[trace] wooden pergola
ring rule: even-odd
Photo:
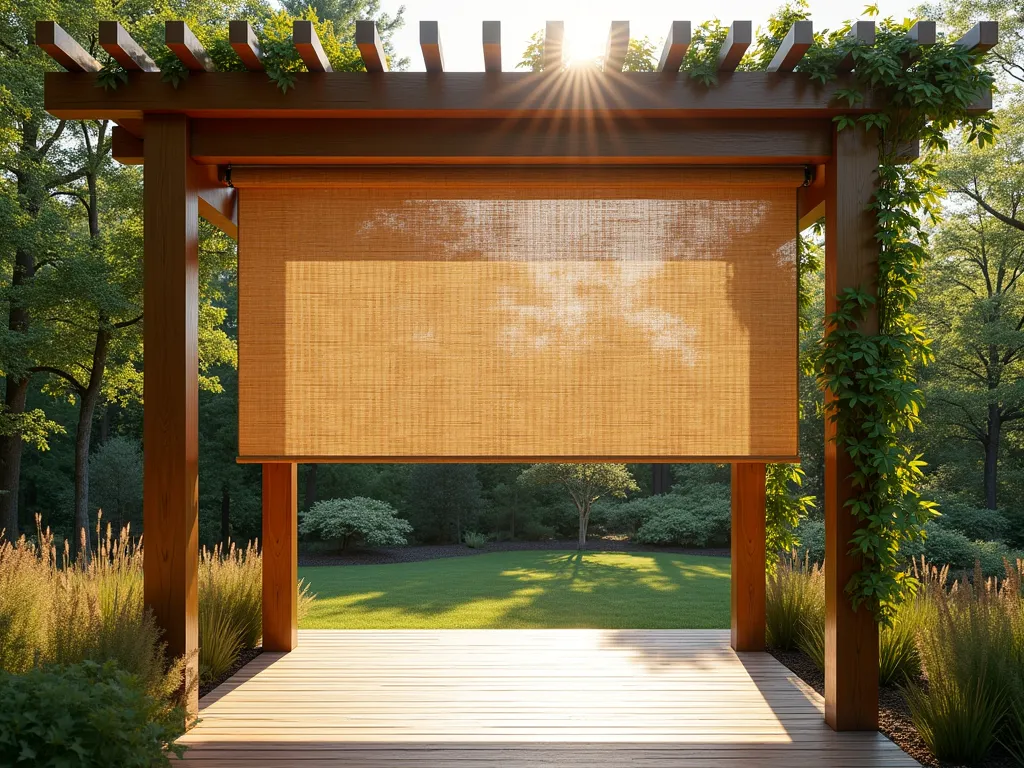
[[[799,229],[825,218],[826,312],[845,288],[875,286],[878,255],[874,216],[867,210],[877,186],[878,136],[863,129],[837,131],[832,118],[878,111],[885,95],[871,92],[852,107],[835,99],[836,91],[853,86],[854,59],[848,56],[836,81],[821,86],[793,70],[812,43],[811,22],[794,24],[766,72],[734,71],[753,39],[751,21],[734,21],[718,58],[719,84],[707,88],[680,70],[691,39],[690,21],[672,22],[656,73],[621,73],[629,36],[628,22],[612,23],[603,71],[562,69],[562,23],[546,24],[543,73],[502,72],[499,22],[482,22],[483,72],[445,72],[437,22],[420,22],[425,72],[390,72],[374,22],[358,21],[356,36],[367,72],[334,73],[310,22],[296,20],[292,39],[309,72],[296,74],[295,88],[284,94],[265,76],[259,41],[247,22],[230,22],[230,41],[249,72],[219,72],[184,22],[166,22],[166,44],[193,74],[177,88],[163,81],[154,62],[117,22],[101,23],[98,43],[129,72],[127,82],[110,91],[96,86],[100,64],[54,22],[38,22],[36,43],[68,71],[46,74],[45,107],[58,119],[114,120],[113,157],[124,163],[145,164],[144,310],[145,316],[144,520],[146,536],[145,601],[154,611],[171,655],[187,657],[191,676],[197,671],[198,449],[198,220],[200,216],[237,238],[237,197],[231,174],[258,173],[254,166],[386,166],[449,165],[536,165],[572,169],[581,166],[805,166],[807,183],[799,192]],[[825,453],[826,589],[826,721],[836,730],[877,729],[878,629],[869,610],[853,610],[843,588],[860,565],[848,548],[856,523],[846,510],[853,462],[835,445],[833,424],[826,422]],[[266,650],[290,651],[297,644],[296,463],[263,463],[263,642]],[[737,652],[765,650],[765,463],[745,462],[732,465],[732,645]],[[958,43],[980,52],[996,45],[996,24],[983,21]],[[908,33],[919,46],[936,43],[935,23],[919,22]],[[860,21],[850,33],[866,45],[874,43],[875,23]],[[974,108],[991,109],[989,93]],[[865,322],[866,332],[877,330],[877,318]]]

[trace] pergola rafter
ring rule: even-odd
[[[838,131],[832,118],[880,111],[887,95],[869,90],[851,107],[836,92],[854,86],[857,57],[850,54],[839,63],[836,81],[822,85],[795,70],[814,40],[811,22],[796,22],[764,72],[736,71],[754,36],[751,21],[733,21],[718,55],[719,83],[709,88],[693,79],[684,67],[692,29],[690,21],[673,21],[655,73],[621,72],[630,41],[628,21],[611,24],[603,68],[563,68],[563,24],[546,23],[540,72],[502,72],[500,22],[482,24],[483,72],[445,72],[438,23],[422,22],[420,41],[427,73],[391,72],[375,22],[359,20],[354,35],[367,72],[333,72],[311,22],[295,21],[292,41],[308,72],[295,73],[294,88],[285,95],[267,77],[258,36],[246,21],[231,21],[228,38],[248,72],[220,72],[183,21],[166,22],[166,45],[193,74],[176,88],[164,81],[149,55],[115,22],[103,22],[98,41],[128,71],[127,81],[112,91],[96,87],[101,64],[54,22],[38,22],[36,42],[67,71],[46,74],[45,107],[59,119],[114,120],[113,153],[117,160],[145,165],[145,465],[144,516],[147,535],[146,602],[153,608],[172,656],[185,656],[194,675],[197,644],[197,291],[198,215],[237,237],[237,194],[230,176],[278,178],[300,165],[305,178],[338,174],[321,166],[377,166],[376,175],[395,165],[644,166],[672,175],[682,166],[803,166],[807,183],[797,192],[800,228],[826,217],[826,297],[831,304],[843,289],[871,287],[876,279],[879,248],[869,204],[877,187],[878,135],[862,129]],[[877,728],[877,627],[867,610],[853,611],[843,589],[860,563],[847,546],[857,523],[847,509],[853,461],[829,439],[825,451],[826,583],[826,720],[837,730]],[[738,651],[764,649],[765,457],[747,457],[733,467],[733,645]],[[289,651],[295,641],[296,485],[294,461],[268,458],[264,466],[264,648]],[[982,53],[997,44],[997,25],[983,21],[956,42],[966,49]],[[917,46],[935,45],[936,24],[922,20],[907,32]],[[859,47],[874,45],[875,23],[859,20],[849,34]],[[991,93],[983,93],[971,108],[978,113],[991,109]]]

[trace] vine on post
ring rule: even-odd
[[[880,112],[836,118],[837,130],[877,130],[879,137],[879,185],[871,207],[876,219],[879,250],[877,285],[846,289],[838,298],[836,311],[826,318],[826,327],[811,363],[820,386],[834,394],[825,414],[836,422],[837,440],[853,461],[853,496],[846,505],[859,524],[849,546],[861,557],[862,567],[845,587],[854,607],[865,605],[882,624],[890,621],[898,604],[918,588],[899,554],[902,546],[922,536],[925,523],[938,513],[935,505],[920,498],[917,488],[924,464],[902,439],[918,425],[923,396],[916,382],[916,368],[932,359],[926,332],[911,312],[927,259],[928,223],[939,215],[934,166],[926,160],[902,161],[898,151],[909,142],[920,140],[924,153],[946,150],[950,130],[962,127],[968,141],[984,145],[994,141],[995,126],[989,114],[971,114],[970,105],[993,87],[993,77],[980,67],[980,56],[944,40],[931,47],[918,47],[907,35],[910,23],[884,19],[879,25],[874,46],[866,46],[848,37],[849,26],[815,35],[815,42],[796,69],[823,84],[836,78],[838,63],[849,53],[855,58],[854,85],[836,93],[851,106],[863,102],[865,91],[871,90],[884,107]],[[777,49],[781,18],[787,25],[806,16],[807,4],[801,0],[778,13],[749,59],[760,68]],[[869,311],[878,311],[878,333],[864,333],[863,324]],[[877,16],[877,7],[869,6],[864,13]]]

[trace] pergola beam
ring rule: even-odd
[[[813,43],[813,26],[811,21],[803,20],[794,22],[767,68],[767,72],[792,72],[796,66]]]
[[[240,58],[247,69],[251,71],[264,71],[263,54],[255,33],[248,21],[232,20],[229,25],[229,41],[232,48]]]
[[[159,68],[151,57],[136,42],[117,21],[99,21],[99,42],[102,48],[126,70],[148,72],[159,72]]]
[[[82,72],[95,73],[101,69],[102,65],[79,45],[60,25],[52,21],[37,21],[35,27],[35,43],[54,60],[69,72]]]
[[[852,26],[847,38],[855,43],[855,46],[871,46],[875,44],[876,30],[874,21],[857,21]],[[849,72],[854,69],[856,61],[852,50],[844,56],[837,67],[837,71],[843,73]]]
[[[437,21],[420,21],[419,31],[420,35],[420,45],[425,66],[426,72],[437,73],[444,71],[443,55],[439,31],[439,25]]]
[[[564,61],[563,45],[564,41],[564,23],[560,21],[547,21],[545,27],[542,60],[543,72],[557,72],[562,69]]]
[[[375,22],[371,20],[356,20],[356,44],[368,73],[380,73],[388,71],[387,58]]]
[[[984,53],[996,46],[998,42],[998,23],[994,21],[980,21],[954,44],[974,53]]]
[[[332,72],[333,70],[312,22],[308,20],[294,20],[292,37],[294,45],[309,72]]]
[[[165,44],[177,57],[187,69],[193,72],[212,72],[215,68],[213,61],[193,33],[184,21],[165,21]]]
[[[630,35],[630,26],[629,21],[612,21],[610,26],[603,66],[604,72],[621,72],[627,54]]]
[[[500,21],[491,20],[482,22],[482,42],[485,72],[494,73],[502,71],[501,45],[501,28]]]
[[[499,142],[493,138],[507,129],[507,121],[499,118],[457,119],[423,118],[412,132],[404,121],[382,118],[351,120],[269,120],[259,121],[200,119],[192,121],[191,152],[197,162],[216,165],[343,164],[432,164],[448,162],[490,165],[511,164],[646,164],[669,165],[716,164],[798,165],[825,162],[831,152],[830,120],[653,120],[644,125],[626,117],[598,121],[582,132],[558,118],[523,120]]]
[[[690,21],[673,21],[670,27],[656,71],[673,74],[678,72],[684,61],[686,53],[692,40],[691,25]]]
[[[736,70],[737,66],[752,42],[752,22],[748,20],[734,21],[729,29],[718,55],[718,71],[723,72],[732,72]]]
[[[856,86],[848,75],[823,85],[812,84],[807,76],[757,72],[721,73],[717,87],[709,89],[690,78],[667,78],[661,73],[599,73],[583,69],[554,73],[444,73],[443,77],[414,72],[397,73],[386,80],[366,77],[365,73],[295,74],[296,86],[284,98],[263,73],[217,72],[190,79],[175,89],[155,74],[131,74],[128,82],[113,90],[98,88],[96,74],[51,72],[45,75],[45,107],[52,115],[64,119],[140,119],[146,111],[177,112],[193,117],[299,118],[350,117],[450,118],[489,117],[627,116],[640,118],[830,118],[840,114],[863,114],[881,109],[883,96],[867,90],[863,101],[851,106],[833,97],[838,89]],[[972,108],[973,112],[991,109],[991,94],[984,94]]]

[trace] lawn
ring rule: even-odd
[[[389,565],[300,568],[300,575],[317,595],[313,608],[300,626],[309,629],[476,628],[728,628],[730,620],[730,563],[727,558],[655,553],[614,553],[558,551],[517,551]]]

